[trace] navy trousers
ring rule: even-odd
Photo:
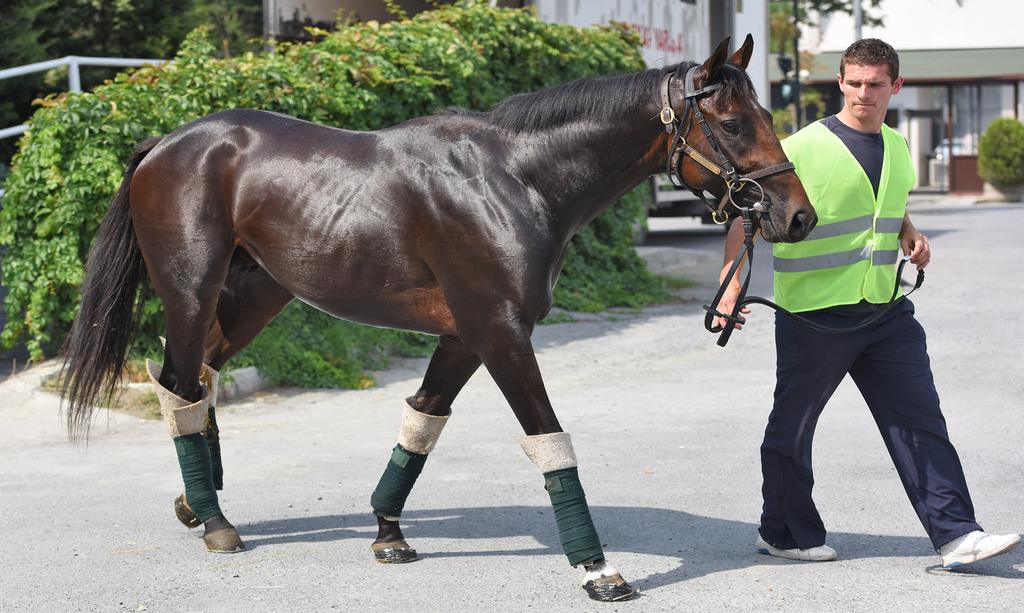
[[[924,330],[914,317],[913,304],[906,298],[865,331],[842,335],[819,333],[781,314],[776,315],[777,383],[773,406],[761,450],[764,501],[759,534],[771,545],[783,549],[816,547],[825,543],[826,530],[812,499],[813,478],[811,456],[813,432],[824,406],[847,373],[851,376],[867,403],[913,507],[936,549],[963,534],[979,529],[960,461],[947,433],[929,363]],[[858,319],[819,312],[808,315],[818,323],[838,327],[854,325]]]

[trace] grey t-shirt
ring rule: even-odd
[[[851,152],[860,164],[870,181],[876,196],[878,191],[884,158],[884,145],[881,133],[867,133],[859,131],[846,125],[834,115],[821,120],[823,124],[841,140]]]

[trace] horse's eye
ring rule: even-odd
[[[723,131],[730,135],[736,136],[740,133],[740,126],[738,122],[731,120],[725,120],[720,125]]]

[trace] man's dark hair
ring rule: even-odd
[[[872,38],[857,41],[850,45],[843,53],[840,60],[839,71],[841,77],[845,79],[845,65],[850,64],[863,66],[888,65],[891,81],[895,82],[899,75],[899,56],[893,47],[881,40]]]

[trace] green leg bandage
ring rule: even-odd
[[[211,459],[207,442],[201,432],[173,438],[185,487],[187,502],[198,519],[203,522],[222,514],[211,474]]]
[[[604,555],[597,533],[590,515],[583,488],[579,479],[577,467],[572,467],[544,473],[546,490],[549,494],[554,511],[560,539],[563,550],[572,566],[601,559]]]
[[[207,389],[209,402],[208,417],[204,434],[210,450],[214,488],[219,491],[223,489],[223,470],[221,458],[221,450],[219,438],[219,430],[216,419],[215,410],[219,387],[219,372],[204,362],[199,377],[200,383]]]
[[[204,434],[209,448],[211,462],[213,483],[216,490],[223,490],[223,469],[221,457],[221,450],[219,438],[219,429],[216,421],[215,410],[215,406],[210,406],[208,413],[209,417],[206,429]]]
[[[374,514],[380,517],[399,517],[404,507],[407,498],[424,466],[427,456],[409,452],[400,445],[396,445],[383,474],[376,488],[371,497],[371,504]]]

